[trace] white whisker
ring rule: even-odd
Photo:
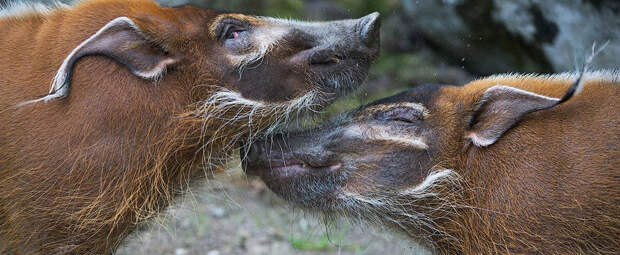
[[[241,141],[250,143],[261,136],[267,136],[291,125],[292,121],[298,121],[300,117],[317,111],[318,106],[324,102],[321,92],[311,91],[295,99],[283,102],[263,102],[244,98],[240,93],[212,85],[216,91],[207,99],[198,103],[192,115],[203,120],[201,135],[205,140],[200,149],[204,155],[203,160],[203,165],[217,165],[227,160],[226,156],[216,157],[238,149],[234,147]],[[219,151],[212,151],[215,147]]]
[[[339,195],[340,211],[346,216],[359,219],[363,219],[378,225],[388,224],[431,247],[435,246],[433,236],[451,240],[455,242],[459,242],[458,238],[447,233],[438,225],[438,221],[453,221],[453,217],[457,215],[460,208],[467,208],[459,203],[460,197],[463,193],[464,187],[462,187],[461,178],[455,171],[448,169],[431,170],[423,182],[415,187],[401,191],[387,191],[365,194],[360,194],[348,191],[342,191]],[[363,181],[369,177],[359,176]],[[367,180],[371,186],[372,180]]]

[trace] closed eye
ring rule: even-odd
[[[396,118],[392,118],[388,120],[391,121],[396,121],[410,123],[416,123],[414,122],[420,119],[413,120],[415,119],[405,118],[398,117]]]
[[[411,108],[403,106],[398,106],[400,107],[395,107],[387,111],[379,113],[378,118],[385,121],[393,121],[402,122],[410,124],[414,124],[417,123],[423,119],[423,113],[416,109]]]

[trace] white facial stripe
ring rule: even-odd
[[[325,47],[330,47],[343,42],[342,34],[350,34],[352,28],[356,26],[361,21],[358,19],[354,19],[331,21],[302,21],[291,19],[283,19],[264,17],[264,19],[276,26],[292,27],[300,29],[314,37],[317,41],[316,44]]]
[[[262,18],[273,23],[277,24],[281,24],[289,26],[306,27],[318,27],[323,26],[328,23],[332,23],[336,21],[304,21],[293,19],[288,19],[269,17],[260,17]],[[350,22],[355,22],[355,20],[351,19]]]
[[[222,88],[208,99],[196,110],[195,114],[199,116],[206,116],[209,118],[222,118],[225,112],[231,109],[239,108],[248,110],[239,113],[232,119],[226,120],[230,122],[251,120],[254,116],[268,116],[275,115],[277,116],[273,123],[265,132],[268,134],[276,131],[287,124],[298,116],[307,111],[314,112],[315,107],[323,100],[321,93],[316,91],[310,91],[302,96],[288,101],[264,103],[264,102],[244,98],[240,93]],[[252,123],[248,123],[250,126]]]
[[[427,117],[429,113],[428,109],[421,104],[420,103],[405,102],[397,104],[397,106],[412,108],[418,111],[423,113],[423,117]]]
[[[215,104],[220,108],[225,108],[231,105],[237,105],[251,107],[271,107],[290,106],[303,108],[312,107],[312,102],[316,101],[317,93],[313,91],[310,91],[303,96],[287,101],[279,103],[272,103],[266,104],[260,101],[253,100],[245,98],[239,93],[237,92],[225,89],[221,89],[221,91],[215,92],[207,102],[211,102]]]
[[[428,145],[421,140],[423,139],[416,137],[417,138],[412,138],[392,137],[380,137],[373,140],[394,142],[401,145],[405,145],[406,146],[424,150],[428,149]]]
[[[395,143],[403,146],[410,147],[422,150],[428,149],[428,145],[424,142],[423,138],[414,136],[402,136],[406,134],[394,134],[390,132],[390,128],[385,126],[374,126],[362,127],[358,125],[354,125],[356,126],[347,127],[344,135],[347,137],[360,139],[364,140],[368,140],[388,142]]]
[[[429,115],[429,111],[426,107],[419,103],[409,102],[402,102],[400,103],[391,104],[383,105],[376,105],[365,109],[364,112],[369,113],[373,113],[387,111],[393,108],[402,107],[412,108],[415,111],[421,112],[424,118],[425,118]]]
[[[228,57],[230,62],[236,67],[241,69],[246,66],[262,59],[265,55],[269,53],[271,49],[281,41],[289,30],[289,29],[283,26],[279,26],[275,26],[263,27],[257,27],[252,33],[251,43],[253,48],[252,52],[246,54],[238,55],[229,55]]]

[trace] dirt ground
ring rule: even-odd
[[[220,255],[237,254],[242,255],[335,254],[429,254],[425,249],[388,230],[383,230],[372,227],[363,227],[358,224],[341,221],[334,227],[327,228],[320,218],[288,207],[285,202],[268,190],[260,180],[250,179],[242,174],[240,170],[231,170],[206,182],[195,189],[158,219],[152,221],[146,229],[133,234],[115,255],[142,254],[156,255],[160,254],[181,255]]]

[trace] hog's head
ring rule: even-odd
[[[202,144],[212,152],[225,152],[243,138],[249,138],[281,127],[299,117],[318,111],[338,98],[357,88],[365,79],[371,62],[377,57],[379,45],[379,13],[373,13],[359,19],[319,22],[309,22],[216,11],[188,6],[170,8],[159,6],[149,1],[92,1],[77,5],[75,12],[85,13],[69,22],[82,24],[83,28],[65,36],[66,45],[57,46],[68,51],[54,78],[48,95],[35,100],[24,102],[21,106],[43,102],[58,103],[67,101],[80,111],[98,111],[105,107],[108,112],[114,112],[117,128],[128,130],[118,123],[139,122],[136,114],[152,122],[157,118],[182,119],[197,131],[182,137],[200,137]],[[118,67],[113,71],[105,64],[113,60]],[[107,22],[96,26],[98,30],[88,28],[103,20]],[[93,11],[106,9],[105,14]]]

